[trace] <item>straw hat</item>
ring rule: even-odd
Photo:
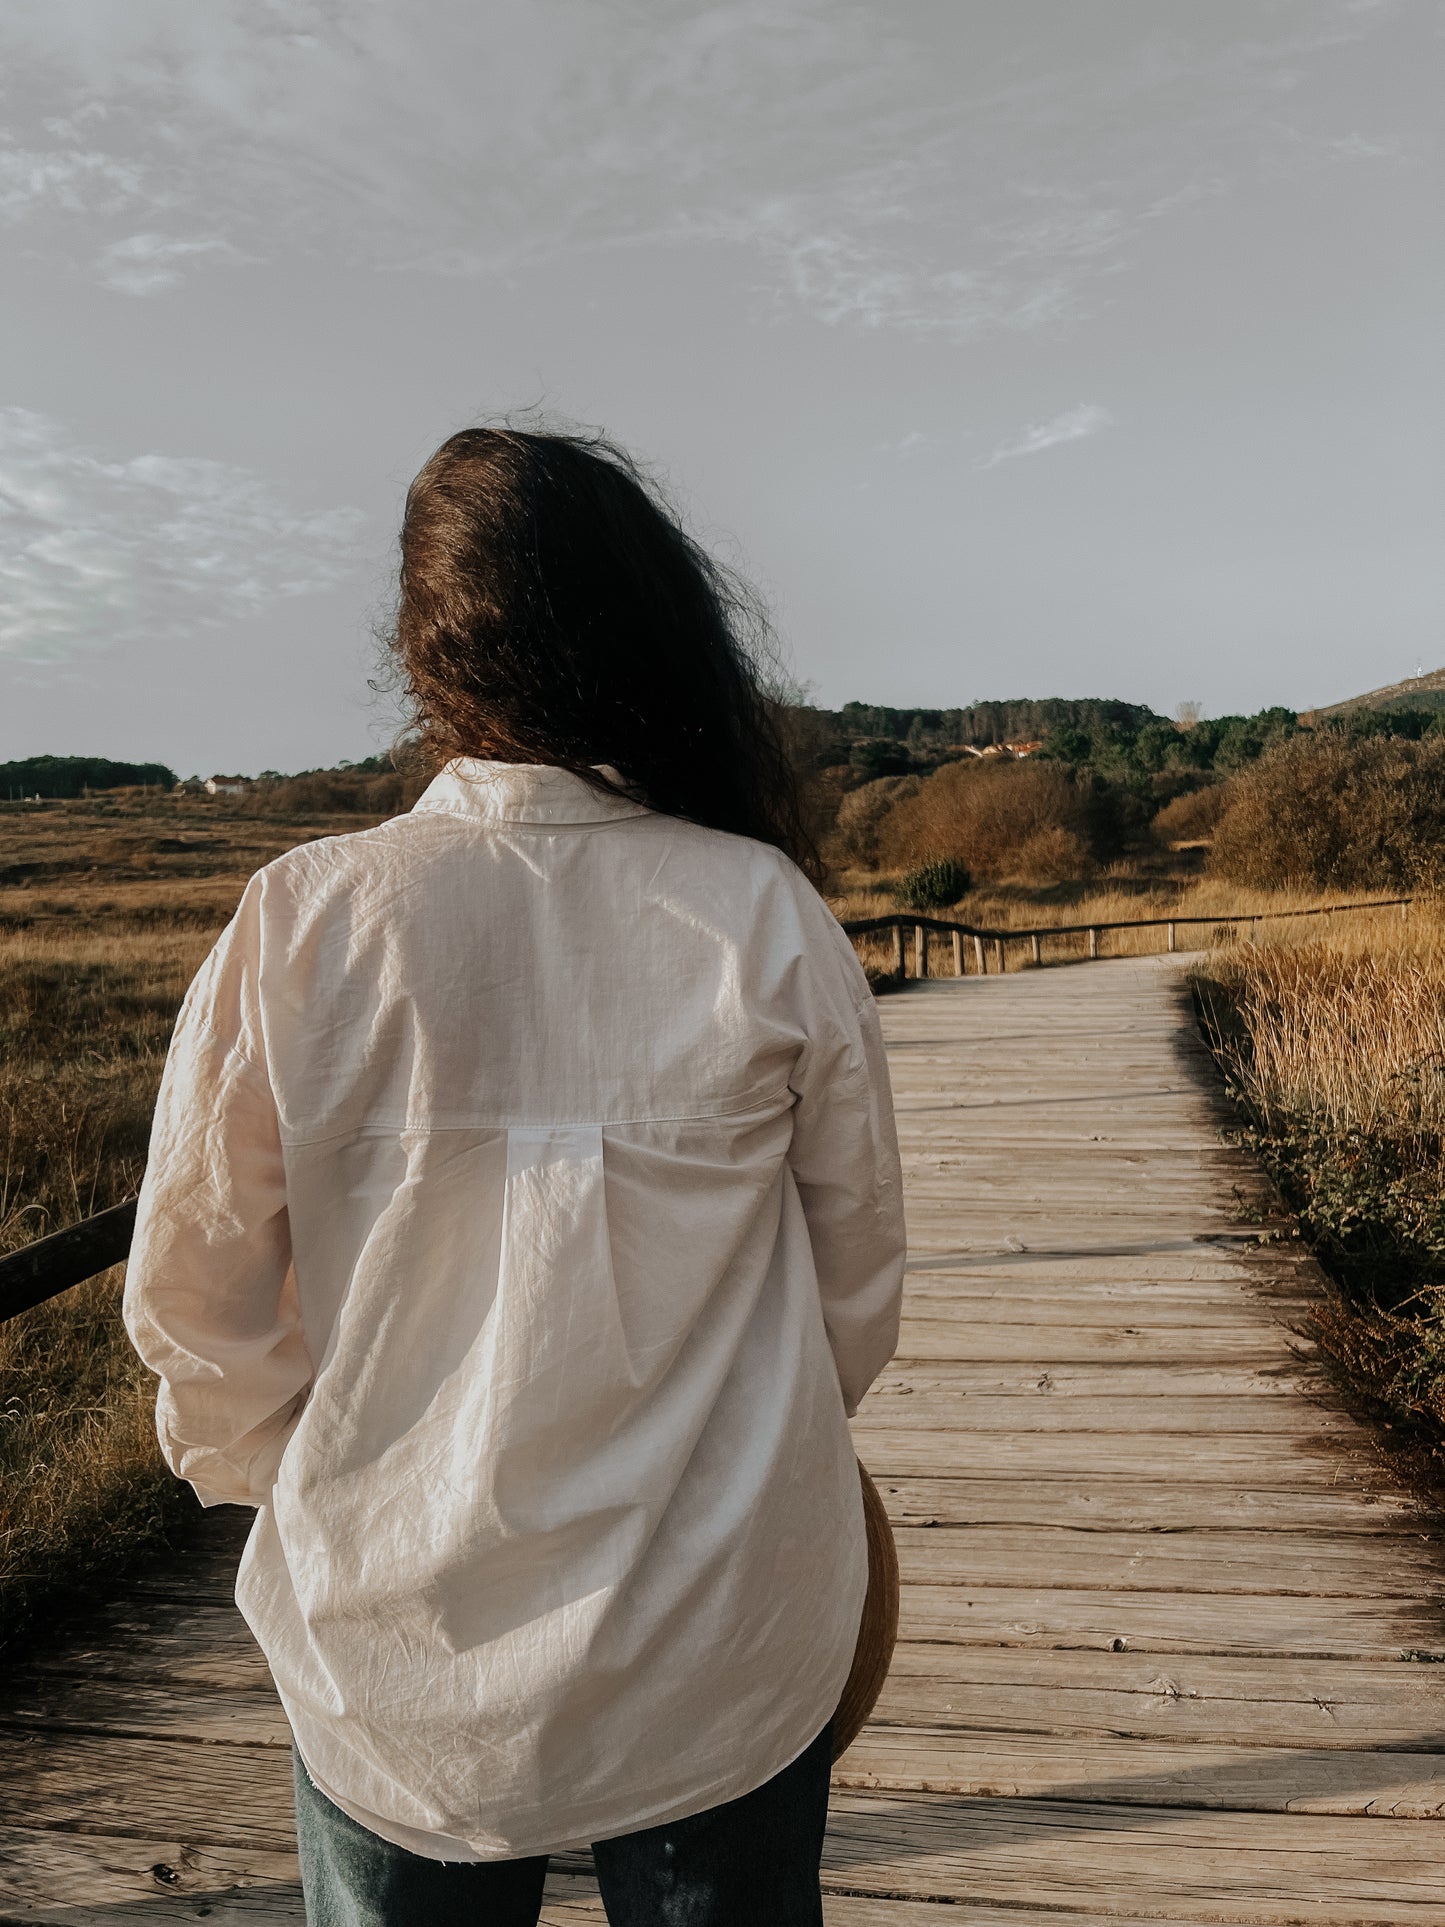
[[[878,1698],[887,1674],[897,1637],[899,1614],[899,1571],[896,1547],[884,1504],[871,1477],[860,1461],[858,1467],[862,1488],[869,1570],[867,1590],[852,1665],[833,1719],[833,1757],[836,1762],[856,1738]]]

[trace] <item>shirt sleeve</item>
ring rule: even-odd
[[[886,1058],[876,1008],[866,985],[862,1003],[846,999],[821,1038],[803,1052],[793,1080],[796,1100],[789,1160],[808,1224],[827,1329],[848,1417],[854,1417],[861,1399],[896,1350],[906,1252],[900,1164]]]
[[[294,1278],[279,1123],[267,1074],[240,1046],[253,1031],[254,985],[244,939],[254,919],[256,890],[249,889],[243,905],[187,993],[171,1043],[155,1113],[124,1292],[124,1324],[142,1361],[159,1377],[156,1432],[168,1466],[194,1486],[202,1504],[264,1504],[314,1374],[302,1330]]]

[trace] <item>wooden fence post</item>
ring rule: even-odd
[[[981,937],[975,934],[973,939],[978,975],[986,974],[986,959],[983,941]]]
[[[1088,931],[1088,956],[1090,960],[1098,959],[1099,951],[1099,931],[1097,927],[1090,927]]]
[[[955,930],[952,933],[952,942],[955,970],[955,975],[960,978],[964,976],[964,961],[962,935],[961,931]]]
[[[914,954],[915,976],[920,980],[927,977],[928,932],[923,925],[917,923],[914,927]]]
[[[1402,923],[1407,920],[1407,914],[1409,906],[1408,900],[1402,900],[1400,907],[1400,915]]]
[[[893,925],[894,973],[897,978],[902,978],[905,973],[905,962],[903,928],[900,920]]]
[[[1041,937],[1040,933],[1036,931],[1031,934],[1031,945],[1032,961],[1035,966],[1041,965],[1042,960]]]
[[[1005,959],[1004,940],[1000,938],[995,938],[995,954],[998,974],[1005,974]]]
[[[1167,926],[1167,951],[1173,954],[1176,950],[1176,924],[1171,920]]]

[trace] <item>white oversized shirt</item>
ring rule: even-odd
[[[256,1506],[236,1598],[269,1662],[301,1755],[321,1791],[373,1832],[435,1859],[493,1859],[576,1846],[693,1813],[756,1788],[802,1751],[830,1716],[849,1668],[867,1575],[859,1487],[846,1420],[895,1347],[904,1247],[898,1156],[876,1014],[849,940],[801,873],[772,847],[654,813],[554,767],[455,760],[406,816],[296,848],[256,874],[181,1007],[159,1098],[125,1291],[126,1328],[160,1383],[156,1422],[166,1460],[203,1500]]]

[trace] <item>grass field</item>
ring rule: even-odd
[[[254,869],[300,841],[365,824],[366,818],[286,818],[252,816],[230,802],[121,794],[108,798],[0,807],[0,1254],[133,1194],[142,1171],[151,1112],[174,1016],[185,989]],[[195,1513],[195,1499],[162,1468],[153,1432],[154,1383],[130,1350],[117,1316],[120,1269],[0,1327],[0,1642],[19,1634],[55,1591],[117,1568]]]

